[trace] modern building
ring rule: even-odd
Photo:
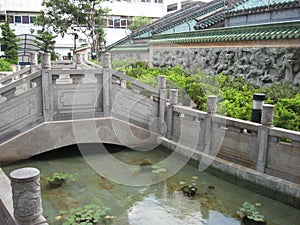
[[[130,34],[130,32],[127,28],[134,16],[141,16],[148,17],[154,20],[161,17],[167,13],[166,4],[161,0],[129,0],[123,1],[111,0],[107,1],[103,1],[102,6],[111,9],[110,16],[106,18],[106,25],[105,30],[106,34],[107,46]],[[31,29],[37,29],[34,25],[34,20],[42,8],[41,4],[42,0],[0,0],[0,22],[5,21],[8,17],[10,18],[11,28],[15,30],[15,34],[20,37],[20,61],[26,61],[26,57],[28,56],[30,51],[35,51],[37,49],[33,40],[35,38],[31,34]],[[56,41],[56,51],[64,56],[71,54],[75,45],[78,47],[86,44],[86,40],[81,36],[74,41],[75,36],[71,35],[68,35],[63,38],[58,37]],[[4,54],[2,50],[0,54]]]

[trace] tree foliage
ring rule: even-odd
[[[7,61],[13,64],[17,64],[18,62],[18,50],[19,48],[18,43],[19,39],[16,36],[13,29],[10,28],[9,23],[9,19],[7,19],[4,24],[0,25],[1,31],[2,29],[2,34],[3,38],[2,45],[5,46],[5,50],[4,51],[7,58]]]
[[[55,39],[57,36],[58,35],[53,35],[52,32],[45,30],[45,28],[41,28],[43,29],[37,30],[37,33],[35,42],[41,52],[46,52],[51,53],[51,59],[54,60],[56,59],[55,47],[55,43],[56,43]]]
[[[137,16],[135,17],[134,17],[131,23],[128,27],[129,30],[132,31],[133,31],[139,28],[149,24],[151,23],[151,19],[148,17],[141,16]]]
[[[98,51],[102,50],[105,45],[105,34],[103,29],[103,25],[104,17],[108,15],[108,9],[105,9],[100,6],[101,0],[43,0],[42,5],[46,8],[41,11],[36,21],[36,25],[42,26],[48,30],[52,30],[55,34],[60,34],[63,36],[66,34],[74,34],[75,32],[79,32],[84,35],[85,35],[86,39],[93,50]]]

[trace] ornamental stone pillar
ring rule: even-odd
[[[30,53],[30,65],[38,65],[38,62],[37,53]]]
[[[50,69],[51,67],[51,54],[49,53],[42,53],[41,58],[42,69]]]
[[[76,64],[82,64],[83,63],[83,59],[82,54],[77,53],[75,57],[77,58],[75,58],[76,60]]]
[[[171,89],[169,90],[169,94],[170,104],[173,105],[177,105],[178,103],[178,89]]]
[[[159,97],[159,122],[158,126],[160,134],[164,134],[166,130],[165,123],[165,118],[166,100],[167,95],[166,84],[166,76],[162,75],[159,75],[158,78]]]
[[[267,104],[263,104],[262,111],[262,113],[261,124],[267,126],[271,126],[273,123],[274,107],[274,105]]]
[[[217,110],[217,96],[207,96],[207,113],[210,114],[216,114]]]
[[[174,111],[173,113],[174,107],[174,106],[178,104],[178,89],[170,89],[169,92],[169,100],[170,104],[171,105],[167,106],[166,116],[167,114],[166,122],[167,120],[167,138],[172,139],[173,131],[173,119]]]
[[[110,69],[111,67],[111,54],[109,53],[105,53],[103,57],[103,61],[102,65],[103,63],[103,68]]]
[[[13,201],[14,215],[16,219],[20,224],[25,225],[29,225],[38,224],[44,220],[42,216],[41,194],[40,187],[40,172],[38,169],[27,167],[28,168],[23,168],[12,171],[10,174],[12,190]]]

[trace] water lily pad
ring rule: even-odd
[[[152,169],[159,169],[161,167],[158,165],[152,165],[152,167],[151,165]]]

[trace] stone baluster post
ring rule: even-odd
[[[258,156],[256,166],[256,170],[262,173],[264,173],[265,172],[266,160],[268,149],[269,128],[273,124],[274,106],[274,105],[267,104],[263,104],[262,107],[262,111],[261,122],[262,126],[260,128],[259,126],[258,135],[259,144],[258,151]]]
[[[202,145],[203,149],[202,149],[205,153],[209,154],[210,150],[211,151],[210,147],[211,148],[213,140],[212,118],[212,116],[216,114],[217,110],[217,96],[207,96],[207,114],[205,118],[205,127],[203,139],[202,141],[203,143]]]
[[[41,199],[40,178],[40,172],[38,169],[27,167],[28,168],[23,168],[12,171],[10,174],[12,190],[13,203],[14,213],[15,218],[20,225],[30,225],[45,224],[45,220],[42,215],[43,210],[42,209]]]
[[[43,113],[44,121],[53,121],[53,84],[52,71],[50,70],[42,70],[42,93],[43,99],[42,104],[43,102]],[[43,67],[43,63],[42,61],[42,65]],[[48,65],[47,68],[49,65],[48,63]]]
[[[110,117],[111,115],[111,85],[112,81],[111,64],[111,54],[109,53],[105,53],[103,57],[103,105],[104,117]]]
[[[30,65],[38,65],[38,60],[37,53],[30,53]]]
[[[76,64],[80,64],[79,65],[83,63],[83,59],[82,54],[76,53],[75,58]]]
[[[159,123],[158,125],[160,134],[164,134],[165,130],[165,126],[164,128],[165,122],[165,117],[166,99],[167,95],[166,84],[166,76],[162,75],[159,75],[158,78],[159,97],[159,114],[158,112],[159,118]]]
[[[51,67],[51,54],[49,53],[42,53],[41,58],[42,69],[50,69]]]
[[[30,68],[32,74],[34,72],[37,71],[38,67],[38,60],[37,53],[30,53]]]
[[[217,110],[217,96],[207,96],[207,113],[210,114],[216,114]]]
[[[126,80],[125,80],[121,78],[120,79],[120,86],[123,88],[127,88],[127,85]],[[126,71],[125,70],[121,70],[120,73],[123,73],[121,74],[126,75]]]
[[[178,104],[178,90],[176,89],[170,89],[169,92],[169,98],[170,104],[167,108],[167,138],[172,139],[173,131],[173,110],[174,106]]]
[[[63,59],[62,54],[58,54],[58,61],[63,61]]]
[[[261,124],[267,126],[271,126],[273,123],[274,109],[274,105],[267,104],[263,104],[262,109],[262,113]]]
[[[21,65],[17,64],[16,67],[16,72],[20,71],[21,69]]]

